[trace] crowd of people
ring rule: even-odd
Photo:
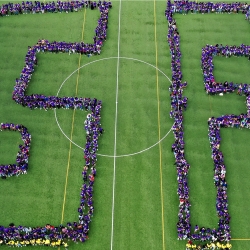
[[[175,12],[181,13],[186,8],[185,13],[192,12],[196,7],[199,13],[219,12],[239,12],[246,13],[249,9],[249,5],[238,3],[214,3],[179,1],[167,1],[167,8],[165,12],[166,18],[168,22],[168,33],[167,38],[170,49],[172,77],[172,82],[169,88],[171,100],[171,107],[170,116],[174,119],[173,130],[175,141],[172,146],[172,150],[174,154],[177,173],[177,179],[178,185],[177,192],[179,199],[179,207],[177,227],[178,240],[188,240],[186,247],[188,249],[231,249],[232,245],[228,242],[231,240],[230,221],[230,217],[228,209],[226,171],[223,154],[219,149],[221,140],[220,133],[220,128],[234,127],[237,128],[250,128],[250,88],[248,84],[236,84],[232,82],[217,83],[214,78],[213,73],[213,66],[212,56],[219,55],[227,57],[234,56],[243,56],[250,59],[250,46],[245,45],[235,46],[223,46],[218,44],[215,46],[207,45],[202,51],[202,66],[205,88],[208,94],[219,94],[228,93],[236,91],[240,95],[246,95],[247,99],[246,102],[248,111],[247,114],[222,116],[217,118],[211,117],[208,122],[209,132],[208,133],[214,165],[214,184],[217,191],[216,200],[215,204],[218,218],[218,227],[213,229],[196,226],[191,231],[190,216],[190,206],[188,180],[188,173],[190,166],[185,157],[185,148],[183,124],[183,112],[187,107],[187,97],[183,96],[183,90],[187,86],[187,82],[182,82],[180,41],[180,37],[174,15]],[[191,241],[198,241],[203,244],[196,244]]]
[[[247,113],[238,115],[227,115],[216,118],[213,117],[209,119],[208,123],[209,129],[209,134],[208,134],[212,152],[212,158],[214,162],[214,183],[217,189],[216,206],[218,216],[223,223],[224,227],[224,231],[227,231],[226,235],[229,240],[230,238],[230,228],[229,224],[230,220],[230,216],[228,210],[227,192],[226,169],[222,152],[219,150],[221,141],[220,132],[220,128],[226,128],[230,127],[241,128],[250,128],[250,84],[242,83],[239,84],[225,81],[224,83],[216,82],[213,73],[214,66],[213,63],[213,56],[220,56],[229,57],[233,56],[242,57],[247,57],[250,61],[250,46],[242,44],[239,46],[224,46],[217,44],[215,46],[207,45],[202,49],[202,55],[201,62],[204,80],[205,89],[208,94],[220,94],[236,92],[239,95],[245,95],[246,99]]]
[[[62,239],[55,240],[57,241],[51,241],[48,236],[46,239],[40,239],[42,238],[34,239],[36,238],[31,239],[21,240],[10,240],[6,242],[5,241],[0,239],[0,246],[5,244],[10,247],[15,247],[34,246],[48,246],[57,247],[64,246],[66,250],[68,249],[68,243],[65,241],[60,240]],[[32,229],[30,228],[23,228],[23,230],[24,232],[29,231]],[[48,227],[50,227],[49,223],[47,226]]]
[[[106,35],[108,24],[108,11],[112,7],[111,2],[99,1],[98,3],[89,1],[56,2],[43,3],[37,2],[27,2],[20,4],[7,4],[2,6],[7,12],[14,8],[19,8],[18,13],[32,12],[33,8],[39,9],[42,5],[49,12],[57,12],[49,10],[55,5],[57,9],[61,6],[87,7],[94,8],[98,7],[100,11],[100,17],[95,31],[94,44],[86,44],[82,42],[69,43],[63,42],[50,42],[44,39],[39,40],[35,46],[29,47],[25,59],[25,65],[21,72],[20,77],[16,79],[16,83],[12,95],[12,99],[18,104],[31,109],[42,109],[46,110],[60,108],[85,110],[88,114],[83,126],[86,133],[86,143],[83,152],[85,161],[82,172],[83,183],[81,187],[80,196],[80,203],[78,209],[78,220],[74,222],[69,222],[65,225],[54,226],[49,224],[41,227],[34,227],[16,226],[13,222],[6,227],[0,225],[0,245],[7,245],[12,246],[41,245],[57,247],[63,245],[66,249],[68,246],[67,240],[85,242],[88,238],[88,233],[91,220],[94,211],[93,198],[93,190],[96,173],[96,165],[97,159],[96,155],[98,148],[98,138],[104,131],[100,124],[101,114],[102,102],[95,99],[76,97],[68,97],[46,96],[39,94],[26,95],[25,93],[37,63],[36,53],[43,52],[65,53],[100,54],[103,43],[106,39]],[[27,173],[30,140],[31,138],[26,128],[21,125],[5,124],[1,124],[1,130],[17,130],[21,133],[24,144],[19,146],[20,150],[17,156],[17,165],[0,166],[0,173],[3,178],[22,173]]]
[[[177,227],[178,239],[188,239],[191,233],[190,216],[190,209],[189,194],[188,181],[187,177],[190,166],[187,162],[184,155],[184,144],[183,116],[183,112],[184,106],[182,105],[183,101],[183,89],[187,87],[187,83],[182,83],[181,60],[180,42],[180,38],[176,23],[173,14],[174,14],[171,1],[169,0],[167,2],[167,8],[165,12],[166,18],[168,22],[168,32],[167,39],[169,44],[170,50],[171,62],[172,78],[172,82],[169,88],[171,100],[171,107],[170,116],[174,119],[174,123],[172,128],[174,135],[175,141],[172,146],[172,150],[174,154],[175,158],[175,163],[177,171],[177,179],[178,185],[177,192],[179,199],[179,207]]]
[[[60,1],[54,2],[28,2],[2,4],[0,11],[0,16],[16,14],[56,12],[72,12],[84,7],[99,8],[101,15],[95,31],[94,44],[57,42],[50,42],[44,39],[39,40],[35,46],[29,47],[25,59],[25,65],[15,85],[12,97],[15,102],[31,109],[38,108],[46,110],[55,108],[76,109],[89,111],[83,127],[86,131],[86,142],[84,150],[84,158],[85,162],[82,172],[83,183],[81,188],[80,203],[78,210],[78,221],[56,227],[48,224],[43,227],[30,227],[16,226],[12,223],[7,227],[0,226],[0,244],[20,246],[25,245],[49,245],[56,246],[63,244],[69,239],[84,242],[88,237],[89,226],[94,212],[93,199],[93,189],[96,172],[96,152],[98,148],[98,138],[103,132],[100,123],[100,112],[102,103],[96,99],[72,97],[45,96],[40,94],[24,95],[37,63],[36,53],[43,52],[63,53],[100,54],[103,43],[106,39],[106,35],[108,24],[108,10],[112,7],[111,2],[72,1],[64,2]],[[185,158],[184,147],[183,111],[187,108],[188,97],[183,96],[183,91],[187,86],[187,82],[182,82],[180,41],[180,37],[174,17],[174,13],[208,13],[212,12],[219,13],[247,13],[250,5],[241,3],[222,3],[202,2],[176,1],[172,2],[168,0],[165,13],[168,23],[168,33],[167,37],[170,49],[172,77],[172,82],[169,88],[171,100],[171,107],[170,116],[174,119],[173,130],[175,141],[172,146],[177,172],[179,207],[177,227],[178,239],[188,240],[187,249],[230,249],[230,216],[228,210],[226,172],[223,155],[219,149],[220,145],[220,128],[228,127],[249,128],[250,122],[249,114],[233,115],[222,116],[218,118],[211,117],[208,122],[209,132],[209,137],[214,165],[214,183],[217,190],[216,209],[219,220],[217,229],[213,229],[196,226],[191,232],[189,191],[188,182],[188,173],[190,166]],[[208,94],[218,94],[232,92],[236,90],[238,94],[247,96],[247,107],[250,107],[250,89],[247,84],[235,84],[231,82],[216,83],[213,74],[213,63],[212,59],[213,55],[232,56],[247,56],[250,60],[250,46],[242,44],[241,46],[226,46],[218,45],[214,46],[208,45],[202,50],[202,66],[205,88]],[[1,130],[9,129],[21,132],[24,145],[20,145],[20,151],[18,152],[16,165],[0,166],[0,177],[5,177],[27,172],[30,141],[31,137],[23,125],[1,124]],[[197,245],[190,242],[192,240],[206,242],[211,242],[201,245]]]
[[[40,13],[44,14],[45,13],[63,13],[76,12],[81,9],[86,8],[95,9],[103,5],[108,5],[111,9],[112,5],[111,2],[99,1],[98,2],[94,1],[79,0],[65,1],[61,1],[57,0],[59,1],[51,1],[47,2],[43,1],[22,1],[22,3],[10,3],[2,4],[0,7],[0,16],[6,16],[22,14],[27,14],[31,13],[33,14]]]
[[[172,3],[171,7],[171,11],[175,13],[187,14],[189,12],[194,14],[197,13],[203,13],[201,14],[210,13],[214,13],[221,14],[225,13],[229,14],[234,13],[241,13],[246,15],[246,18],[249,12],[249,4],[245,2],[215,2],[206,2],[200,1],[202,2],[183,0],[185,1],[175,0]]]
[[[86,131],[86,142],[84,150],[84,159],[85,163],[83,168],[82,175],[83,182],[80,193],[80,204],[78,208],[78,221],[68,223],[65,226],[61,225],[57,227],[48,224],[43,227],[32,227],[15,226],[12,222],[8,227],[0,226],[0,244],[6,244],[12,246],[37,245],[49,245],[54,246],[63,245],[68,248],[67,240],[70,240],[83,242],[88,239],[88,233],[91,220],[94,211],[93,200],[93,189],[96,173],[96,153],[98,149],[98,138],[103,132],[100,122],[101,117],[100,113],[102,106],[102,102],[94,99],[88,103],[87,108],[88,113],[87,118],[84,123],[84,127]],[[0,167],[2,176],[18,175],[21,173],[26,173],[28,164],[28,154],[31,137],[26,128],[21,125],[5,124],[1,123],[1,130],[12,130],[21,132],[22,138],[24,142],[24,146],[20,145],[20,150],[18,154],[17,161],[19,164],[12,172],[9,170],[7,174],[3,171],[5,168]]]
[[[219,242],[214,242],[202,244],[196,244],[194,243],[190,240],[189,240],[186,245],[186,250],[196,249],[199,250],[210,250],[221,249],[228,250],[232,248],[232,246],[229,242],[224,244],[223,244]]]
[[[250,45],[246,45],[242,44],[239,46],[227,46],[229,45],[224,46],[221,44],[216,44],[215,46],[211,45],[206,45],[203,49],[202,47],[201,65],[203,73],[204,83],[206,92],[213,95],[218,94],[230,93],[236,91],[238,92],[236,94],[249,96],[250,92],[250,85],[245,83],[241,83],[239,84],[231,82],[226,81],[223,83],[216,82],[214,77],[213,70],[214,70],[213,57],[215,56],[232,57],[230,56],[241,57],[246,57],[250,61]]]
[[[31,136],[28,131],[27,128],[20,124],[6,123],[1,123],[0,126],[0,131],[5,131],[3,130],[12,131],[16,131],[20,132],[21,136],[21,138],[24,144],[23,145],[19,144],[19,150],[16,157],[16,164],[0,165],[0,176],[2,179],[6,179],[7,177],[14,176],[18,176],[21,174],[26,174],[28,169],[28,162],[31,139]]]
[[[67,240],[85,242],[88,238],[89,226],[94,212],[93,197],[93,190],[96,173],[96,164],[97,160],[96,155],[98,148],[98,138],[103,132],[100,122],[101,117],[100,113],[102,106],[102,102],[94,99],[88,103],[88,113],[86,121],[84,123],[84,127],[86,131],[86,143],[83,151],[85,164],[84,163],[82,174],[83,183],[81,187],[80,196],[80,204],[78,208],[78,221],[70,222],[65,225],[59,225],[58,227],[48,224],[43,227],[32,227],[16,226],[12,222],[8,227],[0,226],[0,245],[5,244],[11,246],[44,245],[57,247],[61,245],[67,248],[68,246]],[[24,161],[20,168],[26,174],[27,166],[26,158],[20,156],[21,153],[27,156],[31,138],[27,131],[27,129],[21,125],[5,124],[1,124],[1,130],[5,130],[7,129],[21,132],[24,145],[20,147],[21,149],[19,157]],[[12,175],[17,174],[15,169]],[[24,164],[26,168],[22,168]]]
[[[86,104],[84,98],[70,97],[64,97],[62,98],[54,96],[46,96],[39,94],[33,94],[29,96],[25,95],[25,92],[31,79],[33,73],[37,64],[37,58],[36,54],[40,52],[67,53],[79,53],[88,55],[89,54],[100,54],[103,43],[106,39],[107,30],[108,24],[108,14],[111,4],[107,2],[101,2],[99,7],[101,15],[98,21],[98,24],[95,30],[94,44],[87,44],[83,42],[68,43],[66,42],[50,42],[44,39],[39,40],[35,46],[27,48],[29,49],[25,57],[25,65],[23,68],[19,78],[16,79],[16,82],[12,96],[12,99],[23,106],[27,106],[31,109],[38,108],[47,110],[57,108],[77,108],[82,109],[86,108]]]

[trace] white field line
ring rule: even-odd
[[[111,242],[110,249],[113,250],[113,246],[114,224],[114,211],[115,193],[115,187],[116,169],[116,152],[117,148],[116,143],[117,137],[116,139],[117,133],[117,122],[118,104],[118,96],[119,78],[119,72],[120,54],[120,29],[121,11],[121,0],[120,0],[119,5],[118,27],[118,50],[117,63],[117,67],[116,90],[116,97],[115,108],[116,106],[115,115],[115,120],[114,139],[114,159],[113,164],[114,162],[113,169],[113,178],[112,197],[112,210],[111,229]]]

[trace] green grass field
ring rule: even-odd
[[[84,66],[66,81],[60,91],[59,96],[95,97],[103,101],[102,124],[105,132],[99,141],[99,153],[106,156],[98,156],[96,181],[94,188],[94,205],[95,209],[88,240],[85,244],[70,244],[70,249],[158,250],[162,249],[177,250],[185,249],[185,242],[177,240],[176,226],[179,201],[176,192],[177,187],[176,172],[171,146],[173,142],[173,136],[171,132],[159,144],[155,144],[170,131],[173,121],[169,116],[170,100],[168,88],[170,83],[166,76],[171,77],[169,47],[166,39],[168,26],[164,14],[166,1],[121,1],[120,24],[119,29],[119,1],[114,1],[109,16],[108,35],[100,56],[87,57],[76,54],[38,54],[38,65],[29,86],[27,94],[40,93],[47,95],[56,95],[63,81],[80,66]],[[1,224],[6,226],[13,221],[17,225],[37,226],[46,224],[59,225],[78,220],[77,208],[79,204],[82,168],[84,163],[82,150],[70,142],[61,132],[56,122],[54,111],[30,110],[14,103],[11,98],[13,88],[23,66],[27,47],[35,45],[38,39],[72,42],[81,40],[82,34],[85,42],[91,42],[99,15],[98,10],[74,13],[23,15],[0,18],[0,122],[20,123],[27,127],[32,136],[28,174],[0,181]],[[215,208],[216,191],[213,182],[213,165],[209,143],[207,121],[212,116],[246,113],[245,97],[232,94],[222,96],[208,96],[204,90],[200,61],[202,46],[219,43],[231,45],[250,44],[250,26],[243,15],[190,14],[186,16],[175,14],[181,39],[183,81],[188,81],[188,85],[183,94],[188,97],[188,110],[184,112],[185,154],[191,166],[189,176],[192,225],[198,224],[207,227],[216,227],[217,220]],[[231,216],[232,244],[235,250],[250,250],[250,241],[241,239],[250,239],[250,225],[248,216],[250,212],[249,187],[249,165],[250,135],[248,130],[221,129],[222,139],[221,149],[224,155],[227,172],[229,207]],[[249,61],[245,58],[228,58],[216,57],[214,61],[215,65],[215,76],[218,81],[232,81],[249,83]],[[56,115],[62,130],[75,143],[81,147],[85,144],[83,125],[86,116],[86,112],[67,110],[57,110]],[[0,148],[1,164],[14,163],[20,139],[18,133],[4,131],[0,133]],[[116,89],[118,83],[117,125],[115,129],[116,105]],[[113,158],[115,140],[117,159]],[[158,67],[164,74],[156,70],[154,66]],[[35,247],[41,249],[46,247]]]

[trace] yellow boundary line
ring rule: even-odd
[[[250,241],[250,238],[240,239],[241,238],[236,238],[234,239],[230,239],[233,241]]]
[[[72,148],[72,140],[74,128],[75,112],[75,108],[73,111],[72,122],[71,129],[70,142],[70,146],[68,156],[68,161],[67,166],[66,177],[64,191],[63,205],[62,210],[61,224],[63,224],[64,217],[64,213],[66,200],[67,191],[68,177],[70,165],[71,152]],[[80,53],[78,65],[78,70],[76,86],[76,97],[78,92],[79,75],[80,69],[81,55]],[[82,28],[82,35],[81,39],[83,42],[84,29],[86,17],[86,7],[84,10],[84,16]]]
[[[156,0],[154,0],[154,30],[155,42],[156,62],[156,81],[157,93],[158,113],[158,132],[159,142],[161,137],[160,118],[160,107],[159,88],[159,84],[158,67],[158,52],[157,41],[156,16]],[[164,250],[166,249],[165,245],[165,241],[164,222],[164,206],[163,191],[163,187],[162,168],[162,151],[161,142],[160,142],[159,143],[159,148],[160,168],[160,183],[161,203],[161,210],[162,230],[162,249]]]

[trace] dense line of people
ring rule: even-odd
[[[22,3],[10,3],[2,4],[0,7],[0,16],[6,16],[22,14],[27,14],[31,13],[33,14],[40,13],[44,14],[45,13],[63,13],[76,12],[84,8],[96,9],[102,5],[108,5],[111,9],[112,5],[111,2],[101,1],[96,2],[96,1],[77,0],[67,1],[63,1],[57,0],[59,1],[51,1],[47,2],[41,1],[22,1]]]
[[[171,62],[172,78],[172,82],[169,88],[171,100],[171,107],[170,116],[174,119],[174,123],[172,128],[174,135],[175,141],[172,146],[172,150],[174,154],[175,158],[175,163],[177,171],[177,179],[178,185],[177,192],[179,199],[179,207],[177,227],[178,239],[188,239],[191,233],[190,216],[189,187],[188,186],[187,177],[190,166],[187,162],[184,155],[184,144],[183,117],[183,90],[187,85],[187,83],[182,83],[181,60],[180,42],[180,38],[176,23],[173,14],[172,4],[170,0],[167,0],[167,8],[165,12],[166,18],[168,22],[168,33],[167,37],[170,49]]]
[[[220,127],[227,127],[225,121],[227,121],[224,116],[223,117],[215,118],[213,117],[209,119],[208,123],[209,139],[212,153],[212,157],[214,164],[214,183],[217,190],[216,203],[216,207],[217,215],[219,219],[218,228],[219,237],[219,241],[228,241],[231,239],[229,222],[231,218],[228,211],[227,189],[226,174],[226,167],[224,163],[224,158],[222,152],[219,150],[221,138],[220,135]]]
[[[183,0],[185,1],[175,0],[172,3],[171,7],[171,11],[175,13],[187,14],[188,12],[193,13],[203,13],[201,14],[210,13],[214,13],[221,14],[225,13],[229,14],[234,13],[241,13],[247,15],[247,12],[248,14],[250,9],[249,6],[250,6],[248,3],[240,2],[230,2],[232,3],[226,2],[202,2]]]
[[[203,73],[203,77],[204,81],[205,89],[208,94],[220,94],[233,92],[237,90],[237,94],[249,96],[250,92],[250,85],[245,83],[236,84],[236,83],[226,81],[223,83],[216,82],[214,76],[213,72],[214,68],[213,59],[214,56],[223,56],[227,58],[232,56],[239,57],[247,57],[250,61],[250,45],[246,45],[242,44],[239,46],[227,46],[229,45],[224,46],[221,44],[216,44],[215,46],[211,45],[206,45],[203,49],[202,47],[201,65]]]
[[[246,99],[247,113],[248,117],[250,117],[250,96],[247,96]]]
[[[220,128],[234,127],[239,128],[250,128],[250,113],[249,109],[250,105],[250,89],[248,84],[237,84],[225,82],[224,84],[215,82],[213,74],[213,68],[212,57],[215,55],[220,55],[228,57],[233,56],[244,56],[249,58],[250,50],[250,46],[245,45],[235,46],[225,46],[219,45],[213,46],[207,45],[202,51],[202,68],[204,75],[205,88],[208,94],[214,94],[229,93],[237,90],[237,94],[247,96],[247,102],[248,113],[237,116],[233,115],[222,116],[217,118],[211,117],[208,122],[209,130],[209,138],[214,166],[214,184],[217,190],[216,203],[216,209],[219,220],[217,229],[212,229],[203,227],[195,226],[191,233],[189,192],[188,183],[188,173],[190,166],[185,158],[184,149],[183,112],[187,107],[187,97],[183,97],[183,89],[187,86],[187,82],[182,82],[180,41],[180,38],[175,19],[173,15],[176,11],[176,6],[189,6],[193,5],[202,6],[213,6],[216,10],[216,6],[223,6],[222,11],[227,11],[223,8],[231,7],[235,5],[220,3],[197,3],[185,1],[175,1],[172,5],[171,1],[168,1],[165,13],[168,23],[168,33],[167,37],[170,49],[172,76],[172,82],[169,88],[171,100],[171,108],[170,115],[174,120],[173,130],[175,141],[172,146],[172,150],[174,154],[177,173],[177,179],[178,185],[177,192],[179,199],[179,207],[177,227],[178,239],[188,239],[187,249],[229,249],[232,247],[229,242],[231,238],[231,233],[229,223],[231,219],[228,210],[226,171],[223,154],[219,149],[220,145]],[[247,4],[234,3],[240,7],[239,10],[243,12],[249,8]],[[204,244],[190,244],[189,241],[202,241]],[[206,13],[213,12],[206,7],[201,13]]]
[[[0,165],[0,176],[2,179],[6,179],[7,177],[14,176],[18,176],[21,174],[26,174],[28,169],[28,162],[31,139],[31,136],[28,131],[27,128],[20,124],[6,123],[1,123],[0,126],[0,131],[8,130],[11,131],[16,131],[20,132],[21,136],[21,138],[24,144],[23,145],[19,144],[19,150],[16,157],[16,164]]]
[[[19,240],[15,240],[15,239],[5,242],[5,241],[0,239],[0,246],[5,244],[10,247],[15,247],[34,246],[48,246],[57,247],[64,246],[66,250],[68,249],[68,243],[65,241],[60,240],[62,239],[55,240],[57,241],[52,241],[48,238],[44,239],[38,238],[39,239],[32,238],[34,239]],[[32,229],[30,228],[23,228],[23,230],[24,232],[29,231]],[[50,227],[49,223],[46,227]]]
[[[21,72],[20,77],[16,79],[16,83],[12,95],[12,99],[18,104],[31,109],[42,109],[46,110],[59,108],[84,110],[88,112],[87,118],[84,123],[84,128],[86,131],[86,143],[83,151],[85,163],[82,172],[83,183],[81,187],[80,196],[80,204],[78,208],[78,221],[73,222],[69,222],[65,225],[54,226],[49,224],[41,227],[33,227],[17,226],[12,222],[8,227],[0,226],[0,245],[6,244],[10,246],[43,245],[56,247],[62,245],[67,248],[68,246],[67,240],[85,242],[88,238],[89,226],[94,212],[93,197],[93,189],[96,173],[96,162],[97,160],[96,153],[98,149],[98,138],[103,132],[100,122],[101,117],[100,113],[102,106],[102,102],[95,99],[76,97],[68,97],[46,96],[40,94],[24,95],[37,63],[36,53],[43,52],[52,52],[56,53],[61,52],[67,53],[100,54],[103,43],[106,39],[106,34],[108,22],[108,11],[112,6],[110,2],[96,2],[84,1],[85,5],[93,5],[99,8],[101,15],[97,25],[93,44],[86,44],[82,42],[75,43],[57,42],[51,43],[44,39],[40,40],[35,46],[29,47],[25,59],[25,65]],[[17,161],[20,165],[23,172],[20,173],[26,173],[28,164],[28,148],[30,141],[30,135],[27,134],[25,128],[20,125],[13,126],[12,124],[2,124],[1,129],[17,130],[22,128],[21,134],[24,141],[24,146],[20,146],[20,150],[18,154]],[[70,3],[81,4],[78,0]],[[0,171],[4,171],[5,167],[0,166]],[[58,2],[66,5],[70,2]],[[34,3],[26,1],[25,5]],[[34,6],[41,3],[35,2]],[[12,176],[8,171],[8,176]],[[44,3],[48,5],[52,3]]]

